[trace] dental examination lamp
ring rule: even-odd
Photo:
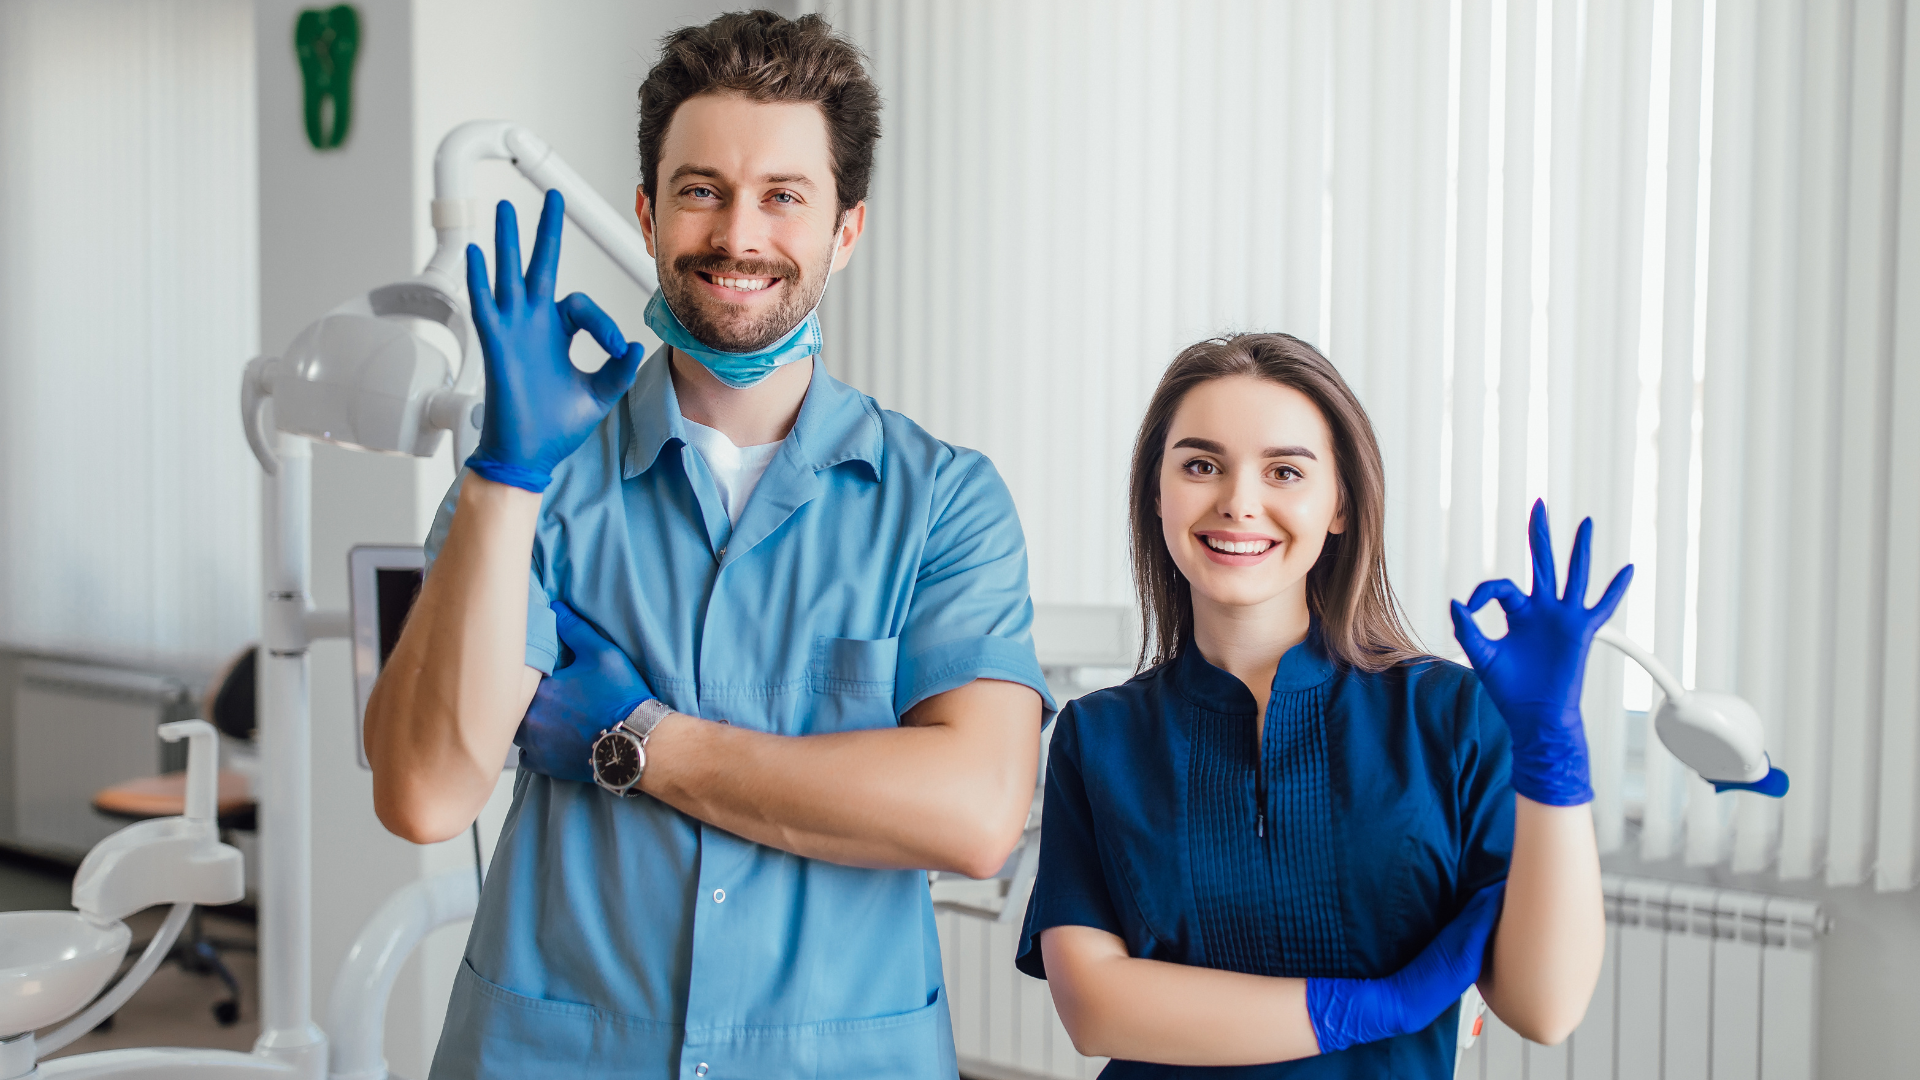
[[[483,368],[466,298],[464,250],[491,218],[484,203],[470,197],[472,167],[481,160],[508,160],[540,190],[558,189],[565,198],[567,216],[624,271],[650,293],[657,287],[654,264],[639,234],[540,138],[514,124],[477,120],[457,127],[442,141],[435,158],[435,197],[431,207],[438,245],[426,268],[416,278],[382,286],[341,305],[297,336],[283,357],[259,357],[248,365],[243,383],[243,419],[250,446],[269,475],[277,475],[278,462],[262,417],[262,407],[271,400],[278,431],[356,449],[412,456],[433,456],[445,431],[454,433],[456,461],[463,461],[478,442]]]
[[[1601,627],[1595,638],[1617,649],[1644,668],[1663,692],[1664,699],[1654,716],[1654,728],[1662,742],[1674,756],[1714,786],[1716,791],[1745,790],[1776,798],[1786,795],[1789,784],[1787,773],[1772,766],[1764,747],[1764,728],[1754,708],[1739,696],[1698,690],[1688,691],[1657,658],[1610,625]]]
[[[385,1010],[395,978],[418,942],[437,927],[473,916],[479,888],[470,868],[418,881],[395,892],[365,925],[336,972],[323,1030],[312,1018],[312,792],[308,648],[316,640],[350,635],[348,613],[316,610],[310,599],[311,439],[380,453],[431,457],[451,431],[458,463],[477,446],[485,372],[464,289],[465,247],[492,216],[470,196],[473,167],[484,160],[509,160],[535,187],[561,191],[569,219],[650,294],[658,284],[641,235],[539,138],[510,122],[475,121],[457,127],[440,143],[434,165],[436,250],[421,274],[350,299],[298,334],[284,356],[253,359],[242,378],[242,417],[246,436],[263,469],[262,649],[259,661],[259,1037],[251,1053],[148,1046],[36,1061],[90,1030],[136,992],[164,957],[193,903],[231,903],[242,894],[240,853],[219,842],[213,818],[215,759],[214,729],[200,720],[161,727],[162,738],[191,740],[186,815],[134,824],[96,845],[74,880],[75,911],[19,913],[0,917],[0,1079],[138,1078],[142,1080],[387,1080],[383,1048]],[[160,933],[125,978],[95,1000],[127,948],[130,935],[120,918],[153,903],[175,904]],[[36,1043],[33,1031],[77,1013],[66,1025]]]

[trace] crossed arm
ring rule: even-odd
[[[1307,1010],[1306,979],[1266,977],[1131,957],[1121,937],[1087,926],[1057,926],[1042,932],[1040,943],[1054,1002],[1077,1049],[1089,1055],[1187,1065],[1239,1065],[1291,1060],[1320,1052]],[[1587,807],[1550,807],[1516,795],[1515,843],[1503,911],[1478,985],[1495,1015],[1524,1037],[1550,1045],[1562,1041],[1583,1018],[1599,969],[1605,939],[1595,836]]]
[[[1037,764],[1042,701],[1033,689],[1011,682],[978,680],[922,701],[904,716],[902,727],[801,737],[778,736],[671,714],[653,732],[642,790],[696,818],[754,841],[801,855],[855,866],[933,869],[984,877],[996,872],[1018,840],[1028,811]],[[463,485],[448,536],[366,708],[366,744],[373,770],[375,811],[388,830],[417,843],[455,837],[475,819],[492,789],[542,674],[525,664],[526,580],[541,496],[470,475]]]

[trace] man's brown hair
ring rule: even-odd
[[[1143,624],[1140,661],[1142,667],[1174,660],[1194,631],[1191,587],[1175,565],[1163,534],[1157,498],[1166,440],[1177,408],[1194,387],[1218,379],[1242,375],[1293,388],[1313,400],[1331,431],[1345,530],[1329,536],[1305,583],[1309,612],[1319,621],[1323,645],[1337,662],[1372,673],[1426,656],[1414,639],[1387,578],[1385,563],[1385,472],[1376,438],[1364,408],[1334,366],[1317,349],[1293,336],[1277,333],[1251,333],[1202,341],[1183,350],[1168,367],[1149,402],[1133,451],[1129,498],[1132,568]]]
[[[766,10],[723,14],[704,26],[681,28],[663,38],[661,56],[640,87],[639,148],[643,190],[650,202],[656,200],[661,148],[675,110],[688,99],[706,93],[737,93],[757,102],[810,102],[820,106],[827,122],[831,160],[839,208],[842,213],[866,199],[880,127],[881,97],[866,72],[863,54],[816,13],[792,20]]]

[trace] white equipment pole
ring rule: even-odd
[[[260,891],[259,925],[261,1033],[254,1047],[257,1054],[293,1067],[297,1076],[319,1078],[326,1074],[326,1036],[312,1020],[311,985],[312,790],[309,677],[311,443],[303,437],[275,434],[278,470],[263,477],[263,639],[258,694],[262,764],[259,791]]]

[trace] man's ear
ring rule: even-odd
[[[838,272],[846,266],[863,231],[867,205],[862,201],[841,214],[836,229],[835,242],[836,248],[832,263],[832,270]]]
[[[643,187],[636,186],[635,210],[648,254],[657,258],[655,247],[654,222],[650,204]]]

